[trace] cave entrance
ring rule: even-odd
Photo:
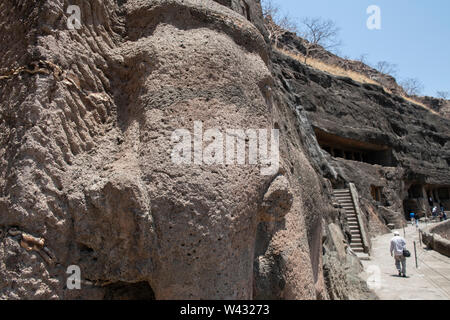
[[[421,185],[417,185],[417,184],[411,186],[408,191],[408,198],[411,199],[416,199],[423,198],[423,194],[422,190],[423,186]]]
[[[413,212],[419,217],[425,216],[420,208],[419,203],[413,199],[405,199],[403,202],[404,213],[405,215],[406,220],[410,221],[410,213]]]
[[[334,157],[354,161],[363,162],[375,165],[375,164],[389,167],[397,165],[393,156],[392,149],[387,146],[370,143],[347,138],[332,134],[318,128],[314,128],[317,140],[322,149]]]
[[[439,188],[438,191],[438,195],[440,199],[445,200],[450,200],[450,189],[448,188]]]
[[[432,198],[428,202],[430,206],[431,207],[436,206],[440,209],[441,205],[446,211],[450,210],[450,187],[448,186],[436,185],[429,185],[425,186],[427,194],[428,199]]]
[[[410,221],[410,213],[413,212],[420,217],[424,217],[427,211],[423,205],[427,202],[425,198],[426,196],[426,191],[424,185],[415,183],[409,187],[408,192],[406,199],[404,199],[403,204],[404,213],[406,220]]]
[[[375,201],[380,202],[382,201],[382,187],[379,187],[371,185],[371,193],[372,197]]]

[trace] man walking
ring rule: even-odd
[[[394,236],[391,240],[390,245],[390,250],[391,256],[394,256],[395,261],[395,265],[397,269],[399,274],[397,275],[401,276],[406,277],[406,259],[403,254],[403,251],[406,247],[406,243],[404,239],[400,235],[398,231],[394,232]]]

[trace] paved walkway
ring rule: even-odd
[[[450,258],[431,250],[427,250],[424,245],[419,243],[419,234],[417,229],[410,225],[405,230],[405,239],[407,243],[407,248],[412,254],[411,258],[407,258],[407,278],[398,277],[398,273],[395,267],[394,260],[390,255],[389,249],[390,239],[393,237],[393,233],[380,236],[372,239],[372,252],[370,261],[362,261],[365,271],[361,276],[368,281],[368,285],[372,288],[381,300],[450,300]],[[418,267],[416,269],[414,253],[414,240],[417,246]],[[404,237],[404,232],[402,228],[399,233]]]

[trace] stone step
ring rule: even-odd
[[[353,208],[354,206],[354,204],[352,203],[346,203],[340,202],[340,205],[345,208]]]
[[[344,200],[352,200],[352,199],[351,195],[337,195],[336,198],[341,201]]]
[[[342,191],[344,192],[334,192],[334,194],[336,197],[345,196],[351,196],[351,195],[350,191],[344,191],[346,192]]]
[[[369,261],[371,260],[370,256],[366,253],[357,252],[357,257],[361,260]]]
[[[362,248],[352,248],[352,251],[356,253],[364,253],[364,249]]]
[[[350,190],[348,189],[336,189],[332,191],[336,192],[334,193],[341,192],[350,192]]]
[[[350,195],[338,195],[335,197],[339,200],[352,200],[352,196]]]

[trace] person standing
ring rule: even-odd
[[[406,249],[406,242],[403,237],[400,236],[399,232],[395,231],[397,232],[394,232],[394,236],[391,240],[390,245],[390,250],[391,256],[393,256],[395,260],[395,265],[398,271],[398,275],[404,277],[406,277],[406,258],[403,253],[404,249]]]
[[[436,218],[438,215],[438,210],[437,206],[434,206],[432,210],[432,214],[433,218]]]
[[[415,213],[413,212],[410,213],[410,218],[412,226],[414,226],[415,220]]]

